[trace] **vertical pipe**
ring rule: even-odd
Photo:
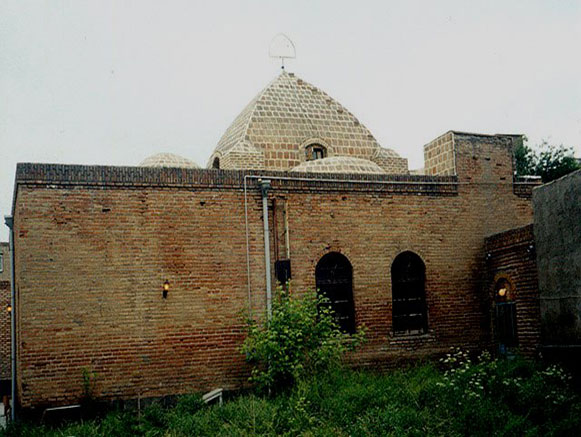
[[[266,298],[267,316],[270,321],[272,314],[272,297],[271,282],[270,259],[269,223],[268,208],[268,192],[271,186],[270,180],[259,180],[262,195],[263,215],[264,234],[265,268],[266,290]]]
[[[289,233],[288,212],[288,199],[285,199],[284,204],[284,208],[283,212],[284,216],[285,238],[286,255],[286,259],[290,259],[290,238]]]
[[[244,203],[245,225],[246,249],[247,278],[248,307],[249,316],[249,320],[252,320],[252,301],[250,269],[250,252],[249,237],[248,214],[247,186],[247,181],[248,175],[244,175]]]
[[[277,222],[276,212],[277,210],[277,205],[276,198],[272,199],[273,221],[273,238],[274,256],[274,260],[277,261],[279,260],[279,250],[278,246],[279,244],[279,240]]]
[[[16,349],[15,316],[16,309],[15,302],[15,272],[14,241],[13,218],[12,216],[5,216],[5,223],[8,227],[10,231],[9,236],[11,275],[11,314],[10,312],[11,320],[11,409],[10,407],[12,423],[15,419],[16,395]]]

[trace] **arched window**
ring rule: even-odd
[[[427,332],[427,311],[425,297],[425,265],[418,255],[410,251],[406,251],[398,255],[393,262],[391,269],[392,283],[392,303],[393,315],[392,320],[394,333],[399,334],[419,334]]]
[[[217,157],[213,159],[212,168],[214,169],[220,169],[220,161],[218,157]]]
[[[514,297],[514,288],[510,280],[502,276],[496,281],[494,289],[495,293],[495,301],[496,337],[499,344],[501,353],[506,352],[506,347],[513,347],[518,345],[517,322],[517,318],[516,303],[513,301]]]
[[[327,152],[326,148],[322,145],[318,144],[310,144],[305,148],[306,160],[309,161],[313,160],[322,159],[326,157],[327,156]]]
[[[329,299],[331,306],[334,311],[341,330],[346,333],[355,333],[355,316],[352,285],[352,266],[348,259],[340,253],[333,252],[325,255],[321,258],[316,267],[316,283],[317,291]]]

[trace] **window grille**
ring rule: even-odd
[[[412,252],[407,251],[397,256],[392,265],[391,271],[392,277],[392,320],[394,333],[399,334],[421,334],[427,332],[427,310],[425,298],[425,265],[419,256]]]
[[[341,330],[346,333],[355,333],[355,314],[352,285],[352,267],[348,259],[341,254],[333,252],[322,257],[316,267],[316,283],[317,291],[329,299],[331,307],[335,314],[336,318]]]

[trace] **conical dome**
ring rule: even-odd
[[[284,71],[253,99],[233,122],[223,135],[209,161],[208,167],[249,169],[289,170],[312,159],[336,156],[346,156],[373,161],[390,173],[408,173],[407,161],[392,150],[382,148],[368,129],[360,123],[358,119],[339,103],[322,91],[292,74]],[[389,170],[383,166],[389,164]],[[389,154],[389,160],[384,159]]]

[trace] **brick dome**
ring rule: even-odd
[[[293,172],[320,173],[333,173],[378,174],[384,174],[387,172],[377,164],[366,159],[343,156],[337,156],[333,157],[325,158],[305,162],[290,170]]]
[[[231,169],[252,169],[289,170],[306,161],[313,145],[324,148],[324,157],[344,156],[370,160],[375,162],[388,173],[408,173],[407,159],[401,157],[391,149],[382,148],[368,129],[352,114],[344,107],[321,90],[290,73],[284,71],[276,78],[249,103],[228,128],[220,140],[208,163],[208,167]]]
[[[146,158],[138,165],[141,167],[153,167],[188,168],[200,168],[196,163],[188,159],[178,155],[170,153],[159,153]]]

